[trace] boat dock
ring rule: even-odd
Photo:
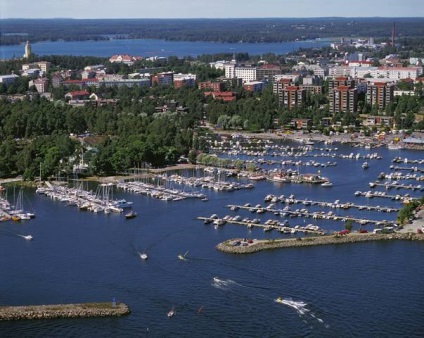
[[[81,187],[75,188],[71,188],[63,186],[56,186],[46,181],[46,187],[39,187],[36,191],[37,194],[43,194],[51,198],[65,203],[70,206],[77,206],[81,210],[91,211],[95,213],[101,212],[108,213],[112,212],[119,213],[123,212],[124,208],[131,207],[132,202],[128,202],[124,200],[114,200],[110,198],[111,190],[113,188],[113,184],[102,184],[98,186],[99,191],[95,193],[91,191],[86,191]]]
[[[417,175],[416,173],[412,174],[408,174],[410,173],[404,175],[400,172],[396,172],[388,174],[387,174],[383,172],[378,176],[378,179],[397,180],[407,180],[424,181],[424,175]]]
[[[412,197],[408,194],[402,195],[399,194],[395,195],[386,194],[386,192],[384,191],[374,191],[376,192],[368,191],[357,191],[353,194],[356,196],[363,196],[369,198],[375,198],[373,197],[384,198],[400,201],[400,202],[405,203],[409,202],[409,201],[417,199],[417,198]]]
[[[204,224],[213,224],[216,228],[225,224],[231,224],[245,226],[248,228],[254,228],[254,227],[263,229],[264,232],[268,232],[274,230],[287,234],[293,234],[299,232],[307,234],[324,235],[324,231],[317,226],[311,224],[303,226],[289,227],[279,223],[274,220],[269,220],[264,223],[260,223],[260,219],[254,219],[250,220],[244,219],[243,220],[228,216],[223,217],[225,218],[220,218],[215,215],[208,217],[197,217],[196,219],[204,222]]]
[[[424,191],[424,187],[423,187],[420,185],[404,184],[400,184],[397,182],[390,182],[392,183],[387,182],[383,183],[377,182],[369,182],[370,188],[381,187],[383,187],[387,189],[393,189],[391,188],[398,189],[403,189],[415,191],[415,190]]]
[[[424,160],[422,159],[417,160],[413,160],[405,158],[399,157],[397,157],[393,159],[392,162],[397,163],[402,163],[419,164],[424,164]]]
[[[340,221],[345,222],[349,220],[357,223],[361,225],[372,224],[379,226],[390,225],[390,222],[369,219],[359,218],[348,216],[337,215],[331,211],[327,212],[321,211],[316,211],[312,212],[306,209],[291,210],[287,207],[282,209],[276,209],[270,206],[264,207],[258,205],[253,207],[251,206],[227,205],[227,207],[234,211],[240,209],[244,209],[248,210],[253,213],[261,214],[267,212],[273,213],[275,215],[292,218],[300,217],[316,219],[324,219],[336,221]],[[396,210],[392,208],[385,208],[380,210],[388,212],[393,212]],[[361,210],[362,205],[357,207]],[[362,207],[369,208],[364,206]]]
[[[410,167],[396,166],[392,165],[391,164],[390,169],[397,171],[406,171],[415,172],[424,173],[424,169],[423,169],[416,167]]]

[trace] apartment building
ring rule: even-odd
[[[391,82],[384,82],[380,82],[368,83],[367,87],[366,98],[367,103],[372,106],[377,106],[378,110],[381,111],[385,109],[388,104],[394,101],[394,84]]]
[[[282,72],[280,66],[272,64],[266,64],[262,65],[256,69],[256,74],[257,80],[262,81],[264,81],[273,82],[275,74],[276,75],[280,75]]]
[[[352,113],[357,111],[357,107],[358,99],[357,89],[346,85],[340,85],[336,87],[329,89],[329,96],[330,112],[333,113],[344,112],[348,112]]]
[[[296,107],[300,106],[305,102],[306,98],[306,90],[301,88],[298,86],[287,86],[282,89],[278,96],[279,104],[282,105],[286,107],[290,110]]]
[[[49,80],[46,78],[41,78],[33,80],[29,84],[30,86],[34,85],[38,93],[43,93],[48,92],[48,90]]]
[[[257,92],[261,91],[263,88],[265,84],[265,82],[261,81],[251,81],[253,82],[248,82],[244,83],[243,87],[246,91]]]
[[[224,83],[220,82],[206,81],[202,82],[199,82],[198,84],[198,88],[201,89],[209,89],[213,91],[214,92],[218,92],[223,91],[225,86]]]
[[[0,84],[9,85],[13,83],[19,76],[15,74],[10,74],[12,75],[0,75]]]
[[[180,73],[178,74],[174,74],[174,81],[173,79],[174,88],[188,87],[192,87],[195,85],[196,79],[196,74],[184,74]]]
[[[162,72],[153,77],[153,82],[155,82],[159,85],[172,85],[174,80],[174,72]]]
[[[228,78],[237,78],[242,79],[243,83],[247,82],[256,81],[257,79],[257,69],[256,67],[248,66],[243,66],[231,64],[229,64],[225,66],[225,77]]]
[[[341,86],[345,86],[350,88],[354,88],[355,86],[355,80],[348,77],[334,77],[334,78],[329,80],[328,82],[329,86],[329,89],[333,89],[338,87]]]

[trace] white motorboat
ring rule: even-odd
[[[19,235],[20,237],[24,238],[24,239],[29,241],[33,239],[33,236],[31,235]]]
[[[369,166],[368,162],[364,162],[362,165],[363,170],[364,169],[368,169],[369,167]]]
[[[187,260],[186,256],[188,253],[188,251],[186,251],[186,253],[184,255],[180,254],[176,257],[178,257],[178,259],[183,260],[185,260],[183,261]]]
[[[322,183],[321,186],[324,187],[331,187],[334,185],[329,181],[325,181],[327,182]]]
[[[168,318],[169,318],[173,317],[176,313],[177,312],[173,309],[171,310],[167,313]]]
[[[147,260],[148,259],[148,255],[147,254],[143,252],[144,253],[139,253],[140,258],[143,260]]]

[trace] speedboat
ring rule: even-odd
[[[33,236],[31,235],[19,235],[26,240],[32,240],[33,238]]]
[[[275,302],[279,303],[283,303],[283,299],[281,297],[277,297],[275,300]]]
[[[167,314],[168,318],[169,318],[173,317],[176,313],[177,312],[173,309],[171,309]]]
[[[178,257],[178,259],[183,260],[185,260],[183,261],[187,260],[186,256],[188,253],[188,251],[186,251],[186,253],[184,255],[180,254],[176,257]]]
[[[139,253],[140,258],[143,260],[147,260],[148,259],[148,255],[145,253]]]

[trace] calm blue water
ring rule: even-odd
[[[151,57],[152,56],[161,56],[165,57],[170,55],[179,57],[190,56],[195,56],[204,54],[235,53],[247,52],[251,55],[260,55],[268,53],[282,54],[303,48],[319,48],[330,44],[329,40],[300,41],[296,42],[274,43],[224,43],[202,42],[183,42],[148,39],[124,39],[122,40],[92,41],[87,41],[65,42],[61,41],[49,42],[40,42],[31,44],[33,53],[40,56],[45,55],[67,55],[86,56],[109,57],[115,54],[127,54],[135,56]],[[12,45],[10,46],[0,46],[0,59],[8,59],[22,56],[24,52],[24,45]]]
[[[0,323],[1,337],[303,337],[421,337],[424,331],[423,242],[370,243],[278,250],[239,256],[221,253],[214,249],[217,243],[233,237],[280,238],[286,235],[264,232],[258,229],[250,232],[244,227],[228,224],[217,229],[196,220],[196,216],[236,214],[225,207],[229,203],[262,203],[266,194],[294,194],[299,198],[330,201],[337,200],[376,205],[399,206],[395,201],[353,196],[355,190],[368,190],[368,184],[382,171],[388,172],[393,156],[422,159],[423,152],[374,150],[383,156],[383,160],[370,160],[370,169],[362,170],[362,160],[339,159],[337,167],[320,168],[322,174],[329,177],[334,184],[332,188],[290,184],[279,185],[264,181],[257,182],[253,190],[222,193],[205,191],[210,201],[188,200],[177,202],[165,202],[117,191],[114,196],[132,200],[139,217],[126,221],[123,215],[109,215],[84,212],[37,194],[32,189],[25,190],[24,207],[36,211],[36,219],[19,223],[0,223],[0,305],[17,305],[111,301],[113,297],[129,305],[133,313],[126,317],[118,318],[7,322]],[[394,220],[395,214],[347,210],[345,214],[380,219]],[[343,222],[319,221],[318,225],[328,230],[343,229]],[[339,153],[360,152],[366,155],[370,150],[333,145],[339,147]],[[137,252],[146,250],[149,255],[148,261],[140,261]],[[17,234],[33,234],[34,240],[29,242],[19,238]],[[165,315],[173,306],[178,313],[171,320]],[[188,250],[187,261],[179,261],[176,256]],[[281,296],[287,304],[274,303],[274,298]],[[8,188],[9,201],[13,199],[13,188]],[[243,217],[252,215],[247,211],[237,211]],[[274,215],[259,215],[264,221]],[[304,220],[296,219],[291,224],[302,224]],[[416,197],[423,193],[410,193]],[[342,215],[342,210],[332,210]]]

